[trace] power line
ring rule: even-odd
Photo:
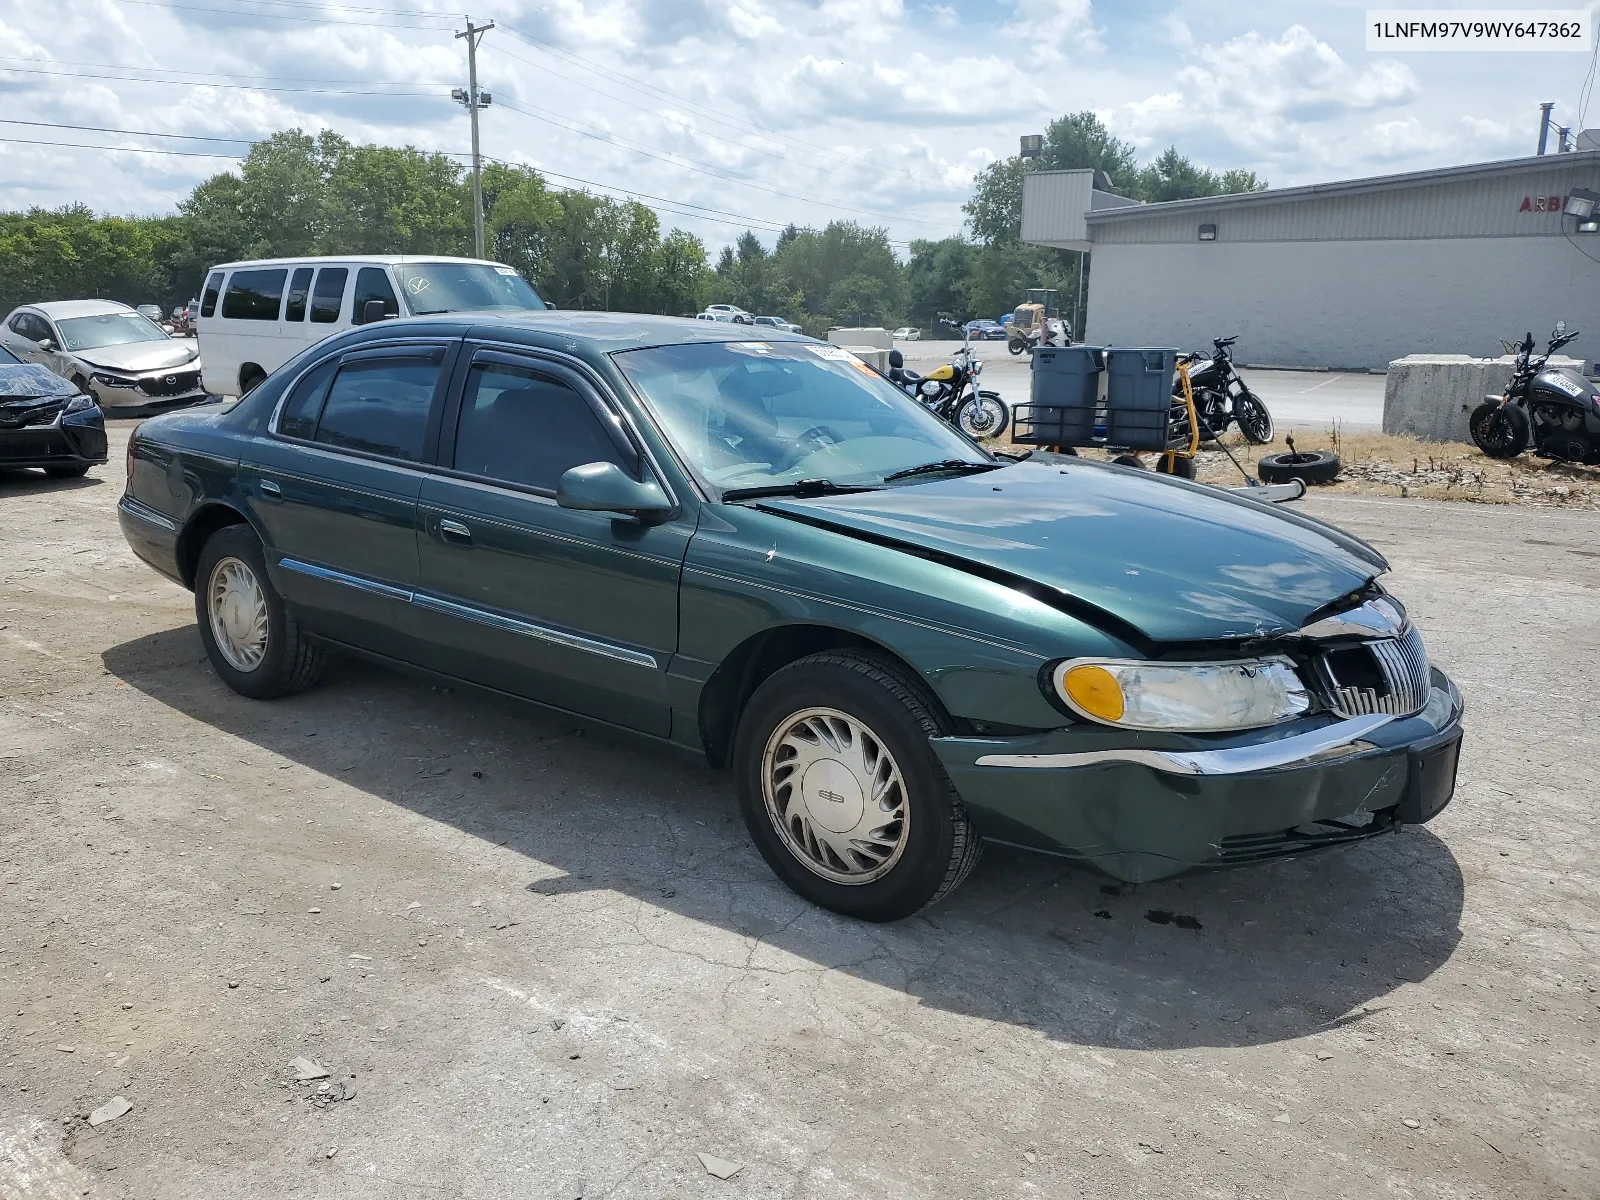
[[[391,22],[354,21],[312,16],[296,16],[287,14],[252,12],[206,6],[174,3],[169,0],[118,0],[118,2],[168,10],[213,13],[233,17],[260,18],[278,20],[292,20],[316,24],[353,25],[387,29],[401,28],[440,33],[441,27],[425,25],[397,25]],[[397,15],[413,15],[431,17],[435,14],[416,12],[408,14],[397,12]],[[443,13],[437,19],[448,19]],[[249,0],[260,4],[264,0]]]
[[[149,78],[138,76],[70,72],[17,68],[0,68],[1,72],[59,77],[99,79],[155,84],[285,93],[371,96],[395,98],[437,98],[443,93],[429,92],[402,92],[336,88],[269,86],[258,84],[241,84],[217,82],[209,79],[200,81],[177,79]],[[404,84],[394,84],[386,86],[416,86]]]
[[[114,128],[7,118],[0,118],[0,124],[6,124],[109,133],[132,136],[156,137],[209,142],[239,143],[255,145],[259,139],[236,137],[209,136],[119,129]]]
[[[56,148],[66,148],[89,149],[107,152],[125,152],[190,157],[196,157],[242,161],[245,156],[239,155],[153,148],[107,146],[6,137],[0,137],[0,143],[34,145]]]

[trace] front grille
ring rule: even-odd
[[[0,428],[13,429],[51,424],[66,405],[68,397],[41,403],[37,401],[14,401],[9,404],[0,398]]]
[[[1431,691],[1431,674],[1427,654],[1418,630],[1411,625],[1399,637],[1367,641],[1325,651],[1315,662],[1329,707],[1342,718],[1373,714],[1409,716],[1424,707]]]
[[[149,396],[160,397],[180,395],[195,390],[199,385],[199,371],[190,370],[149,377],[140,380],[139,389]]]

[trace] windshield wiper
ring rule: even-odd
[[[977,472],[999,469],[1003,464],[974,462],[967,460],[948,459],[940,461],[927,463],[893,472],[883,478],[885,482],[927,474],[942,472],[966,471]]]
[[[878,490],[874,485],[841,485],[825,478],[800,480],[796,482],[729,489],[722,493],[723,502],[773,496],[793,496],[801,498]]]

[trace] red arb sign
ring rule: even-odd
[[[1557,195],[1549,196],[1524,196],[1518,212],[1561,212],[1563,207],[1561,197]]]

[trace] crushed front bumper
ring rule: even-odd
[[[1447,805],[1454,790],[1463,708],[1460,692],[1442,672],[1434,670],[1428,703],[1415,716],[1312,720],[1282,729],[1223,739],[1126,734],[1100,727],[1079,726],[1023,738],[938,738],[931,743],[984,837],[994,841],[1079,859],[1122,881],[1145,882],[1189,871],[1288,856],[1362,839],[1429,820]]]

